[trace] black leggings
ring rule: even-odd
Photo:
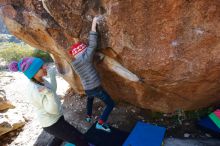
[[[49,133],[55,137],[52,143],[51,142],[51,146],[53,145],[55,146],[55,142],[56,143],[59,143],[63,141],[65,141],[76,145],[77,146],[88,146],[88,143],[86,139],[83,134],[78,131],[75,127],[71,125],[66,121],[65,120],[63,116],[56,122],[56,123],[51,126],[42,128]],[[53,142],[54,144],[52,144]]]

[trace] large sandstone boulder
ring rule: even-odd
[[[17,129],[21,127],[25,124],[25,120],[24,120],[23,116],[18,114],[16,109],[11,109],[16,107],[11,103],[11,102],[6,99],[5,91],[0,89],[0,136],[4,134]],[[4,111],[7,110],[7,112]],[[8,110],[9,109],[11,110]]]
[[[112,97],[121,101],[125,101],[143,108],[151,109],[156,111],[171,112],[178,110],[190,110],[208,106],[213,104],[217,104],[220,100],[220,8],[220,4],[218,0],[206,1],[208,0],[198,0],[194,1],[184,0],[167,0],[163,1],[157,0],[131,0],[127,1],[111,0],[3,0],[0,1],[1,8],[0,13],[9,31],[20,39],[35,47],[49,52],[52,54],[59,71],[77,93],[84,93],[78,77],[73,70],[70,64],[70,60],[64,50],[79,39],[85,41],[91,25],[91,18],[95,15],[99,14],[104,19],[99,25],[102,57],[104,53],[104,59],[96,65],[103,81],[103,85]]]
[[[5,91],[0,89],[0,111],[5,110],[12,108],[14,108],[14,106],[11,102],[6,99]]]
[[[6,113],[0,113],[0,136],[4,134],[17,129],[20,128],[25,125],[25,120],[22,115],[17,114],[19,113],[14,112],[14,111],[16,110],[12,110],[13,112],[12,112],[10,111]]]

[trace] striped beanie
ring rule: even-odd
[[[8,67],[9,69],[10,70],[14,72],[18,71],[23,72],[26,77],[30,79],[34,77],[34,76],[40,69],[43,65],[44,63],[42,59],[34,57],[26,57],[17,62],[16,61],[12,61],[9,65]]]
[[[74,56],[75,56],[84,51],[85,51],[85,50],[87,46],[83,43],[79,42],[71,46],[71,48],[69,52],[69,54],[73,55]]]

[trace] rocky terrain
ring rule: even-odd
[[[141,121],[146,122],[157,125],[166,127],[167,129],[166,135],[164,140],[165,146],[172,146],[176,145],[183,146],[219,146],[220,141],[216,139],[210,134],[200,129],[195,125],[196,119],[187,117],[183,113],[169,114],[164,114],[152,112],[148,110],[141,109],[137,107],[128,104],[120,103],[116,107],[113,111],[110,117],[109,121],[113,127],[121,129],[126,131],[130,131],[133,127],[137,121]],[[42,129],[39,124],[34,113],[34,109],[31,105],[27,103],[25,99],[25,95],[24,86],[26,82],[26,78],[20,73],[11,73],[6,70],[2,70],[0,73],[1,80],[0,81],[0,85],[5,92],[4,94],[10,104],[14,104],[13,105],[12,109],[5,111],[0,112],[1,119],[0,122],[0,133],[5,127],[5,122],[9,122],[8,126],[9,125],[13,126],[13,123],[2,117],[4,114],[9,119],[20,119],[16,121],[21,124],[22,127],[16,130],[9,129],[13,131],[7,133],[0,136],[0,145],[5,146],[45,146],[50,141],[52,137],[47,133],[42,131]],[[86,132],[90,128],[91,124],[84,122],[85,114],[85,106],[86,102],[85,98],[74,94],[73,90],[68,90],[69,86],[66,81],[61,78],[59,73],[57,77],[58,83],[58,90],[57,92],[60,96],[63,103],[64,113],[66,119],[73,125],[78,128],[82,133]],[[95,100],[94,105],[94,118],[93,122],[95,122],[102,111],[104,106],[103,103],[98,100]],[[54,68],[54,65],[50,66]]]

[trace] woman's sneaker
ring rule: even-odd
[[[111,132],[111,130],[108,124],[106,123],[101,124],[97,122],[96,127],[96,129],[102,130],[107,132]]]
[[[64,145],[65,146],[77,146],[71,143],[66,142]]]

